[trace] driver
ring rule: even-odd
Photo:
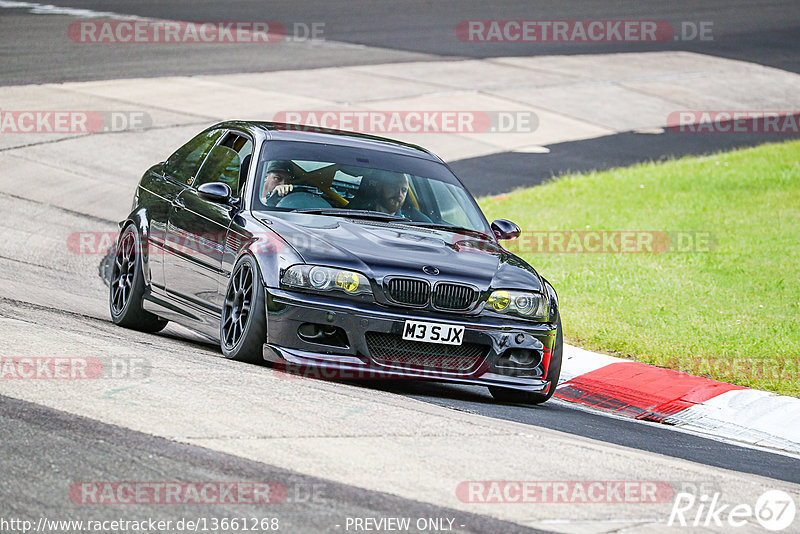
[[[267,199],[283,197],[293,190],[293,185],[289,182],[294,179],[293,167],[291,161],[281,160],[273,160],[267,166],[262,191],[262,197],[266,203]]]

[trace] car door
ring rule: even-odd
[[[165,282],[163,269],[164,257],[174,253],[167,239],[167,226],[170,213],[179,195],[189,188],[206,156],[222,135],[223,129],[207,130],[196,136],[171,155],[160,167],[156,167],[152,170],[149,182],[152,187],[150,193],[158,197],[158,201],[150,204],[148,215],[150,223],[148,241],[150,285],[157,292],[165,292]]]
[[[221,303],[218,296],[220,283],[225,281],[221,267],[227,232],[233,218],[241,208],[237,200],[246,174],[242,164],[249,162],[253,144],[244,134],[230,132],[210,151],[191,186],[186,188],[177,198],[170,213],[167,229],[167,239],[174,244],[174,253],[165,256],[163,267],[167,292],[203,314],[196,317],[208,326],[211,334],[218,328],[217,320],[221,311]],[[211,201],[202,197],[197,190],[202,184],[221,182],[227,184],[231,189],[233,200],[227,203]]]

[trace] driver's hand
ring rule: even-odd
[[[272,193],[282,197],[284,196],[293,190],[293,184],[283,184],[275,187]]]

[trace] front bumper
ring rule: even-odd
[[[536,323],[510,318],[422,312],[412,309],[390,308],[369,302],[352,301],[347,299],[267,288],[266,293],[268,334],[263,353],[265,360],[285,366],[288,372],[312,377],[340,379],[420,379],[486,386],[497,386],[533,392],[547,393],[551,385],[546,378],[556,334],[556,325],[552,323]],[[397,361],[376,356],[375,338],[395,340],[404,347],[422,347],[422,343],[401,341],[405,320],[429,321],[464,326],[463,344],[477,351],[466,366],[460,363],[457,369],[450,364],[459,359],[448,356],[441,357],[442,365],[430,364],[437,356],[424,357],[425,366],[418,361]],[[301,325],[319,325],[339,333],[334,340],[326,337],[323,342],[301,336]],[[440,345],[426,343],[422,348],[426,351],[449,350]],[[525,355],[525,363],[509,361],[510,352]]]

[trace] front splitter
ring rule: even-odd
[[[439,371],[431,372],[421,369],[378,366],[372,363],[366,363],[360,358],[350,355],[337,355],[317,353],[264,344],[263,355],[265,360],[283,367],[285,374],[300,377],[333,380],[380,380],[393,379],[429,380],[442,382],[484,386],[495,386],[530,392],[547,393],[550,383],[544,380],[532,378],[508,376],[496,373],[486,372],[478,376]]]

